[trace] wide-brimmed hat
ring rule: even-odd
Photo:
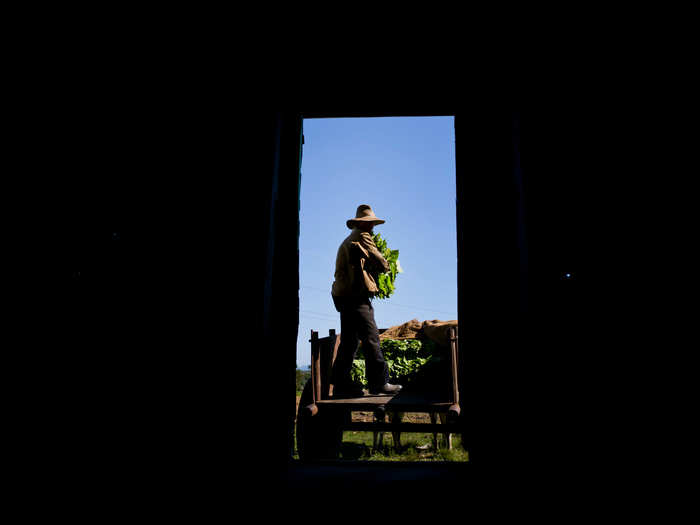
[[[376,217],[370,206],[363,204],[358,207],[357,209],[355,218],[347,220],[346,224],[348,228],[353,229],[357,223],[362,222],[362,223],[371,222],[375,224],[382,224],[386,222],[382,219]]]

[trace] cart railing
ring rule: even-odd
[[[333,398],[333,386],[330,382],[334,362],[337,356],[341,335],[330,329],[328,337],[320,338],[318,332],[311,330],[311,388],[306,387],[300,402],[297,423],[297,445],[301,460],[330,459],[338,457],[344,430],[367,430],[375,432],[375,444],[378,435],[384,432],[402,432],[463,433],[463,420],[460,416],[460,399],[458,387],[458,327],[449,327],[450,377],[444,380],[451,381],[446,392],[407,392],[403,390],[393,396],[369,395],[353,398]],[[386,422],[387,413],[395,415],[409,412],[425,412],[433,414],[446,414],[443,424],[404,423],[399,420]],[[374,422],[354,422],[351,416],[352,411],[373,411]]]
[[[333,392],[333,386],[330,381],[332,374],[333,365],[337,356],[341,336],[334,329],[330,329],[328,337],[319,338],[319,332],[311,330],[311,379],[314,403],[331,399]],[[458,371],[458,327],[449,327],[449,345],[451,379],[450,402],[454,404],[459,404]],[[378,333],[383,333],[387,329],[381,329]]]

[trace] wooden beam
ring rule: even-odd
[[[329,399],[333,394],[333,386],[331,383],[333,366],[337,355],[337,351],[340,343],[340,335],[336,335],[335,329],[330,329],[329,334],[330,344],[332,349],[329,357],[326,378],[326,388],[324,394],[324,399]]]
[[[399,432],[404,433],[408,432],[427,433],[459,433],[463,430],[460,426],[453,424],[402,423],[363,422],[352,422],[341,425],[343,430],[354,431],[387,432]]]
[[[370,118],[393,117],[422,117],[445,116],[454,116],[456,113],[456,108],[446,107],[435,107],[429,108],[425,107],[417,108],[402,107],[378,109],[376,108],[339,108],[325,110],[309,108],[301,111],[301,116],[303,119],[322,118]]]
[[[311,367],[311,374],[313,397],[314,403],[320,401],[320,394],[321,390],[320,383],[320,347],[318,337],[318,332],[311,330],[311,356],[312,360]]]
[[[450,327],[450,352],[451,364],[452,386],[452,400],[454,404],[459,403],[458,372],[457,335],[457,327]]]

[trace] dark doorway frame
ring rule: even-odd
[[[465,110],[457,107],[393,108],[309,108],[273,114],[270,123],[273,134],[273,172],[270,188],[263,324],[267,344],[276,347],[295,348],[298,327],[299,291],[299,174],[303,119],[318,118],[429,116],[453,116],[455,120],[458,278],[458,316],[460,323],[460,361],[461,422],[465,429],[466,447],[470,454],[470,462],[463,465],[401,465],[402,475],[422,480],[439,474],[451,479],[464,479],[472,470],[495,469],[512,460],[518,449],[516,423],[518,419],[511,394],[517,374],[516,345],[526,323],[528,279],[526,239],[524,221],[526,191],[519,163],[519,108],[500,100]],[[287,366],[281,372],[290,392],[290,404],[285,413],[286,455],[291,478],[296,480],[345,476],[356,467],[343,462],[325,466],[303,465],[291,461],[294,409],[292,392],[297,355],[291,351],[283,358]],[[384,463],[360,468],[383,472],[391,480],[398,466]],[[293,262],[282,254],[297,253]]]

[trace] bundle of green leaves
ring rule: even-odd
[[[379,233],[375,233],[373,237],[374,242],[380,252],[387,261],[389,265],[389,271],[384,273],[379,273],[376,278],[377,286],[380,290],[374,297],[378,299],[385,299],[391,296],[395,289],[395,281],[397,274],[403,272],[398,259],[399,254],[399,250],[392,250],[388,248],[386,240],[382,238]]]
[[[444,361],[444,357],[439,346],[430,340],[420,340],[416,339],[402,340],[385,339],[380,341],[380,346],[389,370],[390,380],[405,385],[417,382],[422,373]],[[367,384],[364,355],[361,346],[356,354],[351,373],[353,380]]]

